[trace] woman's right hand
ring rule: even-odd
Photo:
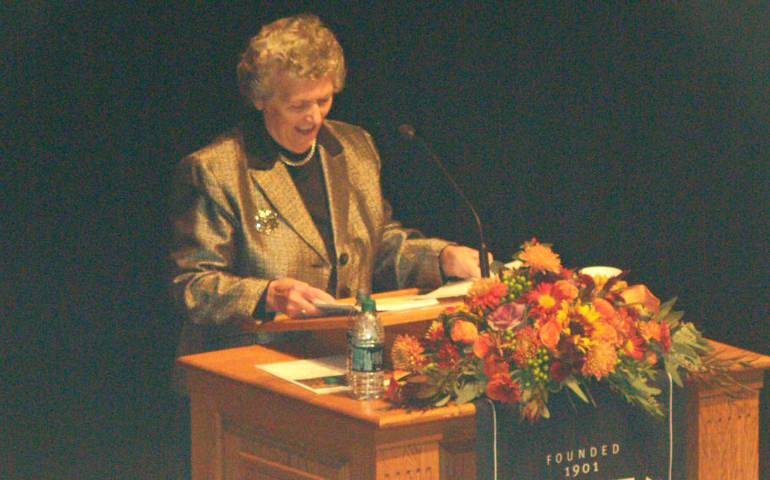
[[[300,318],[308,316],[320,315],[321,311],[314,304],[314,302],[325,303],[333,303],[337,300],[326,292],[301,281],[291,278],[282,278],[270,282],[268,286],[265,300],[266,310],[269,312],[280,312],[285,314],[292,318]]]

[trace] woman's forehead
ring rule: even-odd
[[[321,98],[333,94],[333,83],[330,76],[317,79],[298,78],[279,73],[275,80],[275,92],[278,97],[285,101]]]

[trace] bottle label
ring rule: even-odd
[[[356,372],[378,372],[383,370],[384,349],[384,345],[379,344],[372,346],[357,346],[353,345],[351,350],[352,354],[352,370]]]

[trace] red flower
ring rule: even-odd
[[[389,381],[388,386],[385,392],[385,398],[392,402],[397,404],[401,403],[401,398],[399,386],[394,376],[391,376]]]
[[[504,403],[514,403],[519,400],[521,393],[519,385],[512,380],[509,374],[505,373],[498,373],[489,380],[486,387],[486,394],[490,399],[497,400]]]
[[[553,285],[555,284],[548,282],[543,282],[538,285],[527,293],[526,298],[527,302],[533,304],[533,308],[538,308],[544,311],[551,309],[557,305],[557,300],[552,293]]]
[[[640,337],[636,335],[632,335],[632,336],[628,338],[623,346],[623,352],[628,356],[640,362],[644,357],[645,351],[644,344],[644,340]]]
[[[672,342],[670,334],[670,329],[668,325],[664,323],[661,323],[661,332],[659,341],[663,352],[667,352],[671,349]]]
[[[438,350],[440,346],[447,342],[447,339],[445,335],[444,330],[443,323],[439,321],[433,321],[427,332],[426,332],[424,340],[426,348],[430,350]]]
[[[454,366],[461,357],[459,353],[455,349],[453,345],[447,343],[442,345],[436,353],[437,365],[442,368],[450,368]]]
[[[570,372],[570,367],[566,364],[558,360],[553,360],[550,366],[550,375],[555,381],[560,382],[568,376]]]
[[[482,278],[473,283],[468,292],[465,302],[471,312],[483,314],[499,306],[501,300],[507,293],[507,286],[496,278]]]
[[[496,354],[492,354],[487,357],[484,362],[483,370],[485,375],[489,378],[491,378],[498,374],[508,374],[508,364],[500,356]]]

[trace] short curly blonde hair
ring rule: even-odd
[[[346,69],[342,48],[334,35],[321,21],[316,15],[303,14],[277,20],[264,26],[257,35],[250,39],[248,46],[241,55],[237,68],[238,85],[243,96],[252,103],[269,98],[274,94],[273,81],[276,74],[283,73],[302,79],[316,79],[331,76],[335,94],[343,88],[346,74]]]

